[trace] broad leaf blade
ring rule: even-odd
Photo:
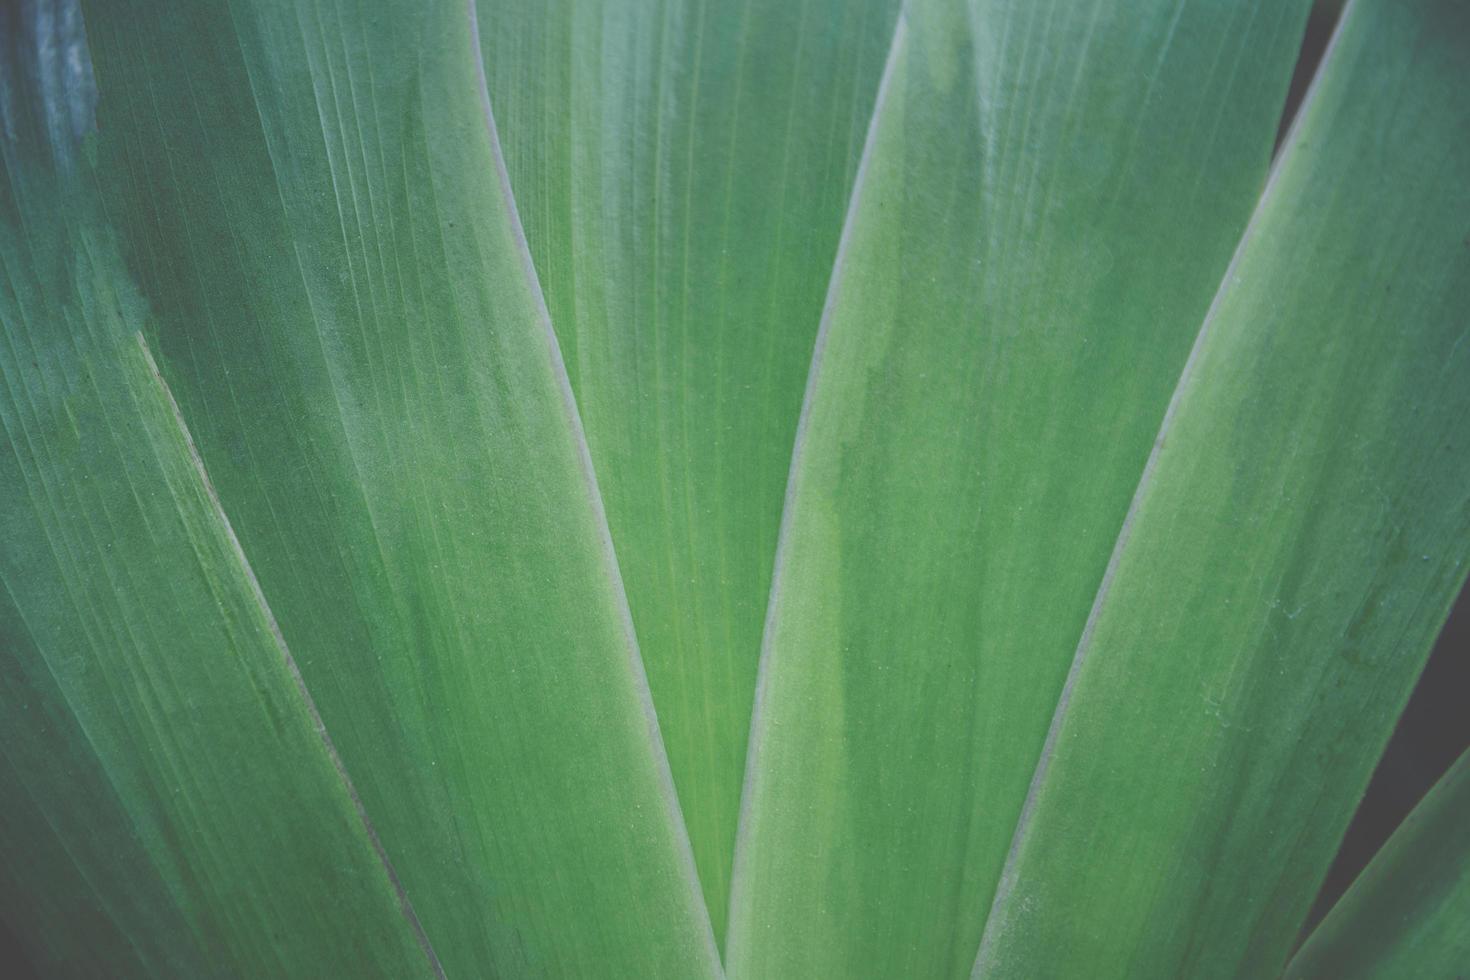
[[[24,935],[36,962],[52,976],[431,975],[431,962],[293,674],[293,667],[142,339],[147,316],[84,178],[77,174],[70,132],[51,144],[46,125],[73,108],[85,117],[90,107],[36,83],[57,50],[84,64],[77,37],[56,39],[32,10],[6,23],[0,84],[6,126],[0,145],[0,571],[0,878],[0,913]]]
[[[728,965],[739,976],[957,976],[969,971],[1021,804],[1079,633],[1180,367],[1261,184],[1305,9],[1302,3],[911,3],[893,49],[832,287],[794,466],[767,635],[735,881]]]
[[[149,337],[309,688],[446,971],[457,976],[536,973],[705,976],[718,968],[573,406],[502,180],[469,9],[460,2],[107,2],[86,9],[100,96],[97,160],[122,251],[155,315]]]
[[[893,0],[744,0],[737,2],[627,0],[599,3],[494,0],[479,7],[491,95],[505,135],[510,176],[561,346],[568,361],[680,798],[716,931],[722,932],[760,637],[794,432],[823,297],[897,2]]]
[[[1279,969],[1464,575],[1470,548],[1470,456],[1463,448],[1470,407],[1470,344],[1464,344],[1470,300],[1470,189],[1470,11],[1458,2],[1353,0],[1208,320],[1163,431],[1087,631],[976,966],[976,976],[1268,976]]]
[[[343,971],[365,976],[431,975],[431,965],[400,909],[397,894],[286,666],[267,616],[195,470],[182,432],[143,352],[121,328],[138,315],[106,294],[127,287],[114,262],[103,258],[74,295],[46,288],[30,313],[50,322],[28,330],[6,296],[6,435],[18,442],[4,467],[6,554],[1,570],[0,635],[8,661],[3,691],[6,740],[7,849],[30,866],[9,869],[11,921],[38,918],[39,962],[76,974],[319,975]],[[12,251],[5,272],[23,276]],[[112,337],[65,336],[89,328]]]
[[[1310,936],[1290,964],[1286,977],[1344,980],[1361,977],[1412,977],[1431,978],[1461,976],[1470,968],[1470,870],[1470,755],[1467,751],[1418,804]]]

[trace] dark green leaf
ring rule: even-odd
[[[1276,976],[1465,573],[1470,550],[1470,342],[1470,243],[1470,8],[1456,0],[1353,0],[1195,347],[1083,639],[976,963],[976,976]]]
[[[895,39],[830,295],[794,466],[766,643],[735,882],[728,962],[738,976],[959,976],[970,968],[1018,814],[1080,631],[1178,373],[1265,175],[1275,125],[1306,11],[1303,3],[1053,2],[913,2]]]

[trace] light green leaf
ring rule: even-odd
[[[759,648],[787,473],[807,370],[846,205],[898,0],[613,0],[603,3],[492,0],[478,4],[491,96],[506,137],[508,170],[584,421],[658,714],[716,932],[722,933]]]
[[[1470,343],[1466,343],[1470,284],[1470,6],[1443,0],[1353,0],[1196,345],[1082,642],[976,964],[976,977],[1276,976],[1465,573],[1470,550]]]
[[[303,677],[445,972],[458,976],[549,974],[693,977],[719,970],[574,408],[498,164],[469,7],[459,2],[98,1],[85,10],[99,93],[96,174],[121,255],[149,311],[144,331]],[[169,609],[167,578],[118,586],[130,603]],[[234,765],[247,774],[273,764],[243,743]],[[148,542],[119,542],[118,561],[138,561]],[[252,878],[244,871],[219,881],[253,896]],[[317,930],[303,914],[293,936],[309,944]],[[262,929],[255,942],[269,950],[276,937]]]
[[[1307,940],[1288,968],[1286,977],[1331,980],[1380,977],[1447,978],[1463,976],[1470,968],[1470,799],[1470,754],[1468,750],[1413,810]]]
[[[70,110],[88,113],[80,72],[67,79],[46,56],[77,55],[80,40],[27,15],[9,20],[0,43],[0,509],[0,903],[6,922],[20,924],[35,962],[53,976],[431,975],[431,962],[297,679],[290,659],[142,337],[147,315],[76,163],[70,126],[51,129]]]
[[[1462,0],[1348,0],[1344,30],[1268,184],[1267,158],[1309,0],[30,0],[0,7],[0,917],[48,976],[720,976],[719,941],[736,978],[1275,976],[1470,558],[1470,77],[1470,10]],[[1465,960],[1464,760],[1310,941],[1294,971],[1444,973]],[[77,3],[86,4],[97,86],[82,52]]]
[[[961,976],[970,968],[1020,808],[1080,631],[1178,373],[1260,186],[1305,13],[1304,3],[1057,3],[926,0],[910,4],[894,40],[829,299],[794,462],[765,645],[732,902],[728,965],[737,976]]]

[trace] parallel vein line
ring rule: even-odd
[[[409,898],[330,736],[280,628],[230,522],[197,448],[173,393],[161,373],[142,332],[133,334],[150,372],[166,399],[191,461],[243,573],[290,676],[318,734],[334,769],[340,778],[370,843],[393,889],[401,911],[436,976],[444,980],[445,972],[413,908]]]
[[[553,375],[574,443],[574,449],[599,534],[604,567],[614,590],[630,675],[651,741],[658,782],[678,836],[678,862],[704,924],[703,946],[716,975],[723,976],[719,951],[700,882],[684,815],[674,784],[630,610],[590,450],[543,291],[534,264],[509,177],[490,100],[475,0],[465,0],[470,42],[477,77],[479,100],[496,171],[499,190],[507,211],[511,234],[535,308],[540,332],[550,358]]]
[[[1009,852],[991,905],[971,976],[977,976],[995,937],[996,913],[1006,905],[1016,885],[1019,856],[1068,711],[1077,680],[1089,654],[1099,617],[1110,595],[1112,584],[1132,533],[1141,504],[1149,494],[1157,464],[1180,407],[1193,385],[1200,357],[1210,336],[1223,300],[1229,292],[1240,263],[1275,195],[1274,191],[1289,156],[1294,134],[1307,114],[1337,44],[1358,0],[1348,0],[1310,87],[1299,108],[1249,220],[1226,269],[1183,368],[1117,538],[1080,638],[1012,837]]]
[[[776,665],[771,641],[779,613],[779,599],[785,565],[790,546],[789,533],[813,403],[845,266],[882,118],[907,32],[907,12],[900,8],[870,116],[869,125],[832,266],[830,282],[813,349],[806,388],[796,430],[771,579],[754,695],[739,810],[728,906],[732,920],[744,885],[741,874],[743,851],[749,846],[753,789],[761,751],[761,726]]]

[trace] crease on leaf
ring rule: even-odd
[[[1077,679],[1089,653],[1097,622],[1111,589],[1121,557],[1130,538],[1137,514],[1149,491],[1156,466],[1178,410],[1193,383],[1198,361],[1212,330],[1221,303],[1233,283],[1239,263],[1273,194],[1295,136],[1318,90],[1323,68],[1328,65],[1357,0],[1347,0],[1312,82],[1297,111],[1244,231],[1227,267],[1186,360],[1119,532],[1079,641],[1017,822],[971,974],[979,979],[993,935],[991,924],[997,921],[997,912],[1007,904],[1017,882],[1017,863],[1063,725]]]
[[[446,977],[442,965],[418,917],[360,796],[342,760],[251,566],[205,467],[183,414],[166,380],[159,369],[142,331],[136,331],[133,335],[150,375],[164,397],[195,472],[204,490],[215,516],[242,571],[251,593],[310,720],[362,826],[370,846],[383,868],[401,911],[436,976]]]
[[[593,512],[606,573],[613,586],[631,674],[654,752],[661,792],[679,831],[679,857],[685,880],[694,895],[705,924],[707,951],[718,973],[724,973],[712,923],[698,875],[687,826],[674,783],[612,538],[602,495],[569,376],[531,252],[508,173],[490,99],[478,22],[476,0],[464,0],[471,51],[478,87],[478,97],[496,169],[497,187],[507,206],[514,242],[536,306],[539,331],[545,344],[574,443],[585,486]]]
[[[803,450],[807,441],[812,404],[848,252],[858,214],[857,205],[864,189],[883,110],[888,102],[893,81],[904,52],[908,28],[906,3],[897,15],[884,70],[876,92],[862,154],[855,176],[815,342],[794,441],[769,592],[754,698],[738,818],[729,904],[732,920],[744,890],[742,852],[747,845],[760,756],[762,721],[773,672],[771,639],[779,616],[780,587],[789,546],[788,534]]]

